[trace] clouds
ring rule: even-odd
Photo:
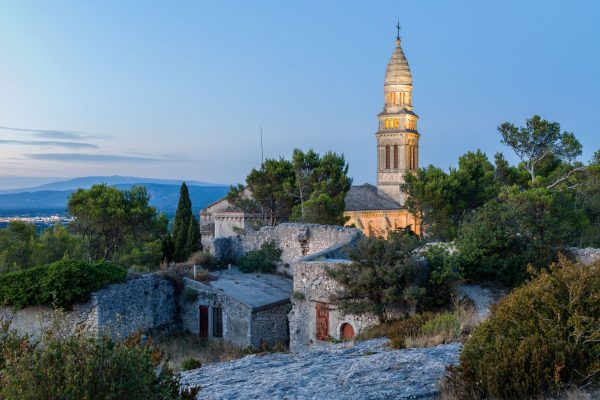
[[[91,152],[60,153],[56,152],[32,152],[21,154],[19,159],[66,163],[78,163],[97,164],[118,163],[151,164],[178,161],[183,161],[178,158],[126,152],[122,153],[118,152],[109,153],[103,152],[92,152],[95,150],[101,150],[100,146],[89,141],[93,139],[103,139],[110,138],[110,136],[77,131],[19,128],[0,126],[0,130],[8,131],[9,138],[0,139],[0,145],[12,145],[43,148],[51,147],[75,150],[89,149]],[[33,140],[23,140],[19,138],[13,138],[21,132],[31,136]],[[41,138],[38,140],[33,138]]]
[[[92,148],[98,148],[96,144],[81,142],[74,142],[52,141],[28,141],[8,139],[0,139],[0,144],[9,144],[29,146],[56,147],[67,148],[71,149]]]
[[[26,154],[25,157],[29,159],[36,160],[50,161],[69,162],[100,163],[116,162],[121,163],[154,163],[169,162],[173,160],[165,158],[161,158],[150,156],[145,156],[121,154],[98,154],[76,153],[41,153],[37,154]]]
[[[96,134],[78,131],[58,130],[41,129],[19,128],[0,126],[0,130],[16,132],[24,132],[32,134],[33,136],[45,139],[72,140],[101,139],[111,138],[108,135]]]

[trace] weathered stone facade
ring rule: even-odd
[[[114,338],[124,338],[138,331],[144,332],[173,329],[176,325],[177,309],[173,285],[166,279],[157,275],[148,274],[121,284],[111,285],[99,291],[92,293],[90,300],[84,304],[76,304],[71,311],[60,312],[46,307],[30,307],[16,311],[8,307],[0,308],[0,314],[6,319],[11,319],[11,328],[22,334],[28,334],[38,338],[43,332],[54,324],[59,324],[61,329],[65,329],[72,332],[81,331],[94,335],[107,334]]]
[[[331,296],[340,289],[340,285],[327,275],[327,269],[348,267],[350,260],[324,260],[322,261],[307,261],[299,262],[294,265],[294,294],[292,298],[292,309],[288,315],[290,327],[290,350],[296,352],[303,351],[319,343],[317,336],[317,307],[326,307],[327,321],[327,336],[336,340],[342,340],[342,329],[345,323],[351,326],[353,334],[357,335],[366,328],[378,324],[377,317],[370,316],[345,315],[339,312],[331,300]]]
[[[308,256],[313,256],[323,252],[332,253],[332,249],[338,249],[343,252],[344,247],[353,245],[362,235],[357,229],[328,225],[289,223],[285,223],[272,227],[264,227],[257,231],[244,233],[231,237],[215,239],[213,249],[216,258],[225,258],[224,254],[235,259],[240,257],[249,251],[259,249],[262,244],[268,241],[274,241],[282,251],[281,259],[282,263],[277,272],[293,275],[290,266],[296,261]]]
[[[274,345],[279,342],[285,344],[289,341],[289,334],[287,314],[290,309],[290,300],[291,282],[282,281],[283,285],[289,285],[289,289],[285,289],[282,294],[272,297],[268,292],[266,297],[262,296],[258,286],[247,280],[259,279],[261,274],[239,274],[237,279],[240,279],[240,291],[236,293],[228,290],[226,286],[216,287],[189,279],[185,278],[184,283],[187,289],[196,291],[197,297],[191,301],[182,299],[181,312],[182,327],[186,331],[197,334],[201,333],[202,327],[200,306],[208,306],[208,325],[205,329],[207,339],[227,340],[241,347],[258,347],[263,343]],[[220,309],[222,314],[221,326],[216,330],[213,309]],[[249,300],[243,290],[249,287],[256,287],[257,292],[255,298]],[[277,277],[268,277],[262,274],[266,279],[286,279]]]

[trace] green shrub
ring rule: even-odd
[[[202,364],[200,360],[194,358],[190,358],[188,357],[183,360],[181,367],[182,370],[185,371],[201,368]]]
[[[420,314],[417,314],[404,319],[389,321],[383,323],[379,325],[368,328],[357,337],[361,340],[365,340],[380,337],[387,337],[390,341],[390,347],[397,349],[401,349],[405,348],[405,341],[407,337],[414,336],[420,334],[421,328],[426,322],[432,318],[433,314],[431,313],[424,313]]]
[[[305,295],[303,292],[297,291],[293,291],[292,296],[293,299],[300,301],[305,300]]]
[[[460,357],[460,365],[451,372],[449,379],[450,386],[460,398],[492,398],[499,399],[532,398],[547,392],[555,392],[569,384],[581,385],[596,381],[600,376],[600,261],[588,266],[572,263],[561,257],[559,262],[551,265],[549,271],[543,271],[528,284],[515,290],[496,307],[489,318],[476,328],[466,343]]]
[[[426,281],[423,285],[425,289],[423,296],[419,299],[418,306],[420,310],[436,310],[446,308],[450,305],[452,298],[451,284],[461,279],[461,270],[457,255],[451,253],[441,246],[434,245],[430,247],[422,253],[429,267],[429,274]]]
[[[239,269],[243,272],[247,273],[252,272],[274,272],[276,268],[276,263],[280,261],[282,253],[274,241],[267,241],[261,245],[260,249],[251,251],[241,258],[239,262]]]
[[[154,347],[130,341],[116,342],[106,337],[97,339],[81,336],[63,337],[59,335],[47,334],[40,343],[31,342],[28,337],[19,337],[12,332],[5,330],[0,335],[0,353],[1,357],[0,392],[2,398],[6,400],[29,399],[43,400],[60,399],[86,399],[90,400],[121,399],[144,400],[148,399],[165,400],[193,400],[199,389],[186,390],[182,394],[178,378],[169,368],[163,366],[157,374],[160,355]]]
[[[451,340],[451,339],[460,337],[461,331],[461,321],[458,312],[446,312],[437,314],[425,322],[421,328],[422,333],[426,335],[436,336],[439,335]]]
[[[189,287],[185,287],[183,290],[182,295],[185,302],[192,302],[196,300],[198,296],[198,292],[195,290]]]
[[[0,303],[13,306],[18,309],[31,305],[45,305],[60,308],[67,308],[76,303],[87,301],[91,293],[113,283],[122,282],[126,277],[126,270],[114,264],[105,262],[92,263],[70,260],[64,260],[52,264],[4,274],[0,275]]]

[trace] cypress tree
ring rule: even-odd
[[[190,221],[193,217],[189,192],[186,184],[183,181],[180,191],[180,196],[173,226],[173,230],[174,252],[173,257],[174,261],[179,262],[185,261],[190,254],[186,254],[186,246],[188,242],[188,236]]]
[[[197,220],[192,214],[189,223],[189,228],[187,234],[187,240],[185,248],[185,252],[188,257],[193,253],[200,249],[200,237],[199,224]]]

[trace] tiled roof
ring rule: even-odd
[[[384,193],[380,193],[375,186],[368,184],[363,184],[365,185],[352,186],[345,199],[345,210],[348,211],[375,210],[393,210],[403,208],[399,203],[389,196]]]

